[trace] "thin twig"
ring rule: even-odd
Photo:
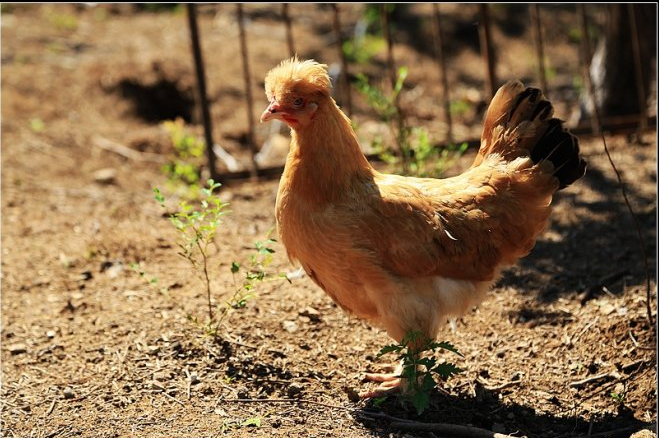
[[[49,372],[44,369],[37,366],[32,366],[31,369],[36,370],[44,374],[57,380],[58,381],[58,385],[62,384],[61,376],[58,376]]]
[[[571,387],[580,387],[593,382],[607,378],[612,377],[620,377],[614,372],[606,372],[608,373],[603,373],[581,380],[572,382],[568,385]]]
[[[229,334],[228,333],[224,335],[223,339],[230,343],[243,347],[255,350],[259,348],[256,346],[243,343],[231,338]]]
[[[645,346],[640,345],[633,335],[633,334],[630,329],[628,332],[633,344],[634,344],[635,348],[643,350],[653,350],[657,349],[655,347]]]
[[[363,411],[358,414],[374,419],[384,419],[388,420],[392,422],[412,422],[415,420],[410,420],[392,416],[383,412],[379,411],[375,412]]]
[[[167,160],[165,156],[159,154],[146,152],[140,152],[106,138],[99,136],[94,136],[92,139],[92,144],[97,147],[117,154],[134,161],[145,162],[151,162],[160,164],[166,162]]]
[[[621,366],[621,370],[626,372],[631,369],[643,364],[650,362],[650,360],[648,359],[639,359],[628,364],[624,365]]]
[[[49,416],[54,410],[57,400],[58,399],[53,399],[53,400],[50,406],[45,415],[45,417]]]
[[[593,285],[588,288],[581,299],[581,303],[582,305],[586,303],[586,301],[590,300],[608,284],[612,284],[624,276],[629,272],[626,267],[603,278]]]
[[[49,433],[49,434],[44,436],[44,438],[53,438],[66,432],[70,432],[73,427],[71,426],[65,426],[60,428],[53,432]]]
[[[166,388],[163,386],[159,384],[154,381],[155,382],[151,382],[152,385],[157,388],[156,392],[161,394],[165,396],[175,402],[181,405],[181,406],[185,406],[185,404],[179,400],[167,393]]]
[[[385,413],[379,412],[362,412],[359,414],[369,418],[387,419],[391,421],[390,428],[395,429],[436,432],[453,437],[460,438],[460,437],[471,438],[513,438],[512,436],[498,433],[479,428],[473,427],[450,424],[438,423],[425,423],[391,416]]]
[[[640,245],[641,253],[643,259],[646,279],[646,304],[647,318],[651,328],[654,328],[654,323],[652,315],[651,302],[651,289],[648,259],[645,247],[644,238],[639,221],[629,201],[625,187],[620,174],[611,156],[603,133],[600,134],[603,142],[605,151],[608,159],[617,177],[625,203],[633,219]],[[595,106],[595,113],[599,121],[599,113]]]
[[[192,380],[191,375],[190,375],[188,366],[186,366],[184,372],[185,370],[186,378],[186,395],[188,400],[192,399],[191,398],[191,392]]]
[[[81,401],[85,399],[95,392],[99,387],[100,386],[93,386],[91,389],[84,394],[80,396],[73,399],[72,401]]]
[[[483,385],[484,389],[488,390],[489,391],[499,391],[506,388],[517,385],[521,383],[521,380],[517,380],[505,382],[501,384],[494,386],[489,386],[485,385],[488,383],[483,379],[479,378],[476,380],[481,384]]]
[[[420,431],[427,431],[436,432],[458,438],[460,437],[479,438],[514,438],[509,435],[501,434],[479,428],[459,425],[439,423],[425,423],[391,416],[387,414],[379,412],[360,412],[360,415],[371,418],[387,419],[392,422],[388,425],[393,429],[398,429]]]
[[[163,391],[162,394],[166,396],[166,397],[179,404],[182,406],[185,406],[185,404],[179,400],[174,397],[170,395],[165,391]]]

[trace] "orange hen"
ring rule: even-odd
[[[331,86],[326,66],[311,60],[301,61],[295,58],[283,62],[268,73],[265,80],[266,95],[270,104],[261,116],[262,122],[278,118],[291,127],[291,144],[276,200],[276,219],[280,238],[291,260],[298,261],[309,276],[344,310],[383,328],[399,343],[408,331],[418,331],[433,339],[448,317],[460,315],[481,301],[501,270],[529,253],[547,222],[553,194],[584,175],[586,164],[579,154],[578,140],[553,115],[553,108],[538,89],[526,88],[518,81],[507,82],[495,95],[485,117],[480,150],[472,167],[459,176],[441,179],[407,177],[381,173],[375,170],[362,153],[350,122],[331,97]],[[388,381],[382,388],[394,388],[393,377],[372,376],[373,380]]]

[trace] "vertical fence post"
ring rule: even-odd
[[[491,99],[494,95],[495,85],[496,81],[493,51],[491,41],[491,35],[489,17],[489,8],[487,4],[479,4],[481,22],[479,28],[479,37],[481,49],[481,52],[485,66],[486,74],[486,98]]]
[[[253,105],[253,100],[251,84],[251,75],[249,65],[248,53],[245,29],[243,7],[242,3],[236,3],[239,29],[239,34],[245,86],[247,109],[248,131],[248,143],[251,153],[251,159],[252,167],[251,171],[252,177],[258,176],[258,165],[256,160],[256,156],[258,149],[256,145],[255,136]]]
[[[351,94],[348,70],[348,63],[343,48],[343,41],[341,32],[341,28],[339,12],[339,6],[333,2],[332,7],[334,11],[334,28],[342,69],[341,78],[342,76],[343,95],[348,116],[352,117],[352,109]]]
[[[636,16],[636,10],[635,5],[630,3],[628,7],[629,24],[631,36],[632,46],[634,61],[635,81],[637,89],[637,94],[639,109],[639,125],[638,129],[639,139],[640,141],[640,136],[647,128],[647,104],[645,91],[645,87],[643,81],[642,67],[639,37]]]
[[[188,19],[193,53],[194,59],[198,93],[201,108],[208,164],[210,176],[214,181],[219,181],[219,177],[215,165],[216,159],[213,149],[214,143],[212,137],[212,130],[209,106],[206,91],[206,84],[203,60],[199,39],[199,35],[196,17],[196,4],[187,4]]]
[[[532,4],[529,4],[529,10],[531,18],[533,30],[534,30],[534,39],[537,59],[538,73],[541,88],[546,95],[548,95],[548,87],[546,77],[544,57],[544,45],[542,35],[542,29],[540,17],[539,5],[536,3]]]
[[[596,114],[597,112],[596,107],[598,103],[593,93],[595,92],[590,74],[590,64],[591,54],[587,19],[585,7],[584,3],[579,3],[577,6],[578,17],[582,35],[581,42],[581,59],[582,71],[587,89],[586,93],[589,95],[589,99],[593,108],[590,115],[591,127],[593,134],[596,134],[600,132],[600,126]]]
[[[390,18],[387,9],[388,4],[382,4],[380,8],[382,28],[387,44],[387,67],[390,79],[392,92],[395,92],[397,76],[393,54],[393,43],[390,28]],[[407,173],[409,166],[409,159],[408,155],[409,151],[404,148],[402,135],[404,135],[404,119],[400,105],[400,93],[396,93],[394,103],[396,110],[396,115],[397,133],[395,139],[402,161],[403,173]]]
[[[433,3],[434,21],[434,26],[435,54],[441,77],[440,81],[443,101],[444,114],[447,125],[447,135],[449,144],[453,142],[453,135],[452,118],[450,110],[450,99],[448,81],[443,41],[443,37],[440,18],[439,7],[437,3]]]
[[[289,13],[289,3],[282,3],[282,16],[284,20],[286,29],[287,44],[290,58],[296,55],[294,44],[292,29],[292,25]]]
[[[393,44],[390,30],[389,21],[389,14],[387,10],[387,4],[383,4],[380,6],[381,18],[381,22],[385,39],[387,46],[387,67],[389,75],[392,91],[395,87],[396,81],[396,76],[395,65],[393,55]]]

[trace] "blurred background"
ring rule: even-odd
[[[555,106],[557,116],[582,133],[596,128],[586,75],[589,70],[604,126],[613,130],[643,129],[656,120],[656,6],[649,4],[632,5],[394,4],[200,4],[191,13],[196,17],[215,152],[219,155],[216,171],[239,178],[256,168],[280,168],[287,149],[287,130],[277,125],[260,126],[257,119],[266,105],[262,80],[269,69],[293,54],[328,64],[333,80],[336,101],[352,118],[366,152],[391,163],[400,149],[408,147],[419,155],[436,146],[458,146],[478,139],[482,115],[494,91],[507,80],[520,79],[528,85],[542,87]],[[86,4],[70,5],[2,4],[3,113],[13,117],[2,124],[5,130],[28,123],[37,131],[48,118],[48,132],[68,131],[74,122],[78,135],[89,135],[83,127],[92,125],[97,145],[109,140],[141,152],[170,153],[172,129],[202,137],[203,114],[191,45],[190,6],[179,4]],[[174,154],[203,154],[200,150],[174,150]],[[181,121],[164,129],[162,121]],[[428,169],[416,173],[437,173]]]

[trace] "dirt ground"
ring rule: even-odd
[[[159,121],[178,116],[194,121],[194,78],[184,11],[135,11],[133,6],[2,5],[2,397],[1,432],[5,437],[188,437],[192,436],[381,437],[444,437],[431,423],[453,424],[516,436],[539,437],[626,437],[642,429],[656,429],[656,341],[647,321],[644,264],[636,230],[600,140],[583,134],[580,144],[589,165],[587,176],[557,196],[551,222],[530,256],[504,274],[483,303],[441,334],[465,355],[457,364],[465,371],[446,382],[433,394],[431,407],[420,416],[389,399],[380,404],[353,399],[354,392],[371,384],[361,381],[363,371],[384,369],[394,358],[376,357],[380,348],[390,342],[385,333],[343,313],[306,277],[260,283],[245,308],[232,313],[218,343],[188,317],[205,318],[206,291],[186,261],[177,255],[176,234],[151,192],[160,186],[174,203],[159,162],[173,149]],[[244,158],[247,124],[234,4],[201,6],[200,23],[216,141],[240,159]],[[230,182],[218,194],[231,207],[211,252],[214,300],[220,304],[232,290],[231,261],[248,262],[255,241],[264,240],[273,227],[277,179]],[[649,264],[653,315],[656,319],[656,130],[643,135],[644,144],[632,144],[625,135],[607,135],[607,144],[622,175],[642,231]],[[454,97],[467,103],[469,110],[456,117],[456,138],[467,139],[479,136],[482,68],[471,34],[463,35],[476,5],[460,8],[445,5],[446,31],[454,43],[448,52]],[[411,70],[401,102],[413,123],[420,123],[439,139],[443,134],[436,66],[428,48],[423,49],[414,35],[398,30],[395,58]],[[246,5],[247,29],[256,114],[266,105],[261,86],[265,72],[288,55],[279,5]],[[553,61],[557,116],[568,119],[578,97],[569,86],[578,70],[576,50],[565,35],[573,16],[558,7],[546,27],[547,57]],[[303,56],[335,63],[331,12],[313,4],[291,5],[297,51]],[[498,25],[519,20],[495,9],[495,38],[508,49],[499,52],[498,75],[532,81],[534,69],[528,27],[511,36]],[[360,127],[378,129],[371,112],[355,96],[355,117]],[[294,271],[282,246],[276,242],[271,273]],[[344,8],[344,26],[352,26],[361,13],[360,4]],[[428,5],[416,5],[405,19],[413,20],[428,13]],[[129,157],[107,149],[118,143],[140,154]],[[270,135],[269,126],[256,126],[259,143]],[[365,72],[384,62],[379,54]],[[185,128],[200,135],[198,123]],[[145,276],[130,267],[137,263]],[[469,151],[460,165],[474,156]]]

